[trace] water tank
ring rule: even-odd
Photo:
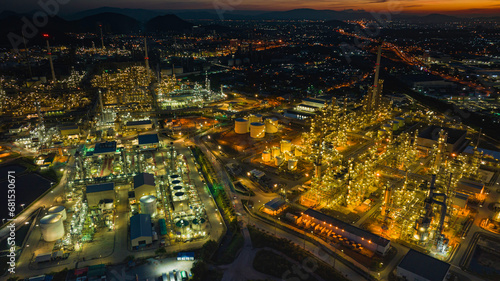
[[[265,123],[266,127],[266,133],[276,133],[278,130],[278,119],[274,117],[266,119]]]
[[[65,221],[67,217],[67,215],[66,210],[64,206],[52,206],[48,211],[49,214],[58,214],[62,216],[62,220]]]
[[[40,225],[41,230],[44,241],[49,242],[55,241],[62,238],[64,235],[64,229],[62,217],[60,214],[50,214],[45,216],[40,220],[39,226]]]
[[[291,171],[296,169],[297,167],[297,163],[298,163],[297,159],[289,159],[288,162],[288,170],[292,170]]]
[[[279,156],[281,154],[280,149],[279,147],[273,147],[271,150],[272,156],[273,158]]]
[[[291,151],[291,147],[292,145],[290,140],[282,140],[280,143],[281,153],[283,153]]]
[[[253,138],[263,138],[265,135],[265,126],[263,123],[259,122],[255,122],[250,124],[250,137]]]
[[[248,133],[249,123],[249,122],[247,119],[239,118],[235,120],[235,133],[240,134],[244,134]]]
[[[156,197],[152,195],[146,195],[140,198],[140,204],[141,214],[147,214],[152,215],[156,213],[157,206],[156,205]]]

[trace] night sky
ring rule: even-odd
[[[368,11],[386,11],[395,5],[402,8],[402,11],[408,13],[434,13],[457,14],[477,14],[500,15],[500,0],[407,0],[403,1],[395,0],[287,0],[188,0],[184,1],[174,0],[58,0],[60,1],[69,3],[61,5],[61,13],[77,12],[83,10],[97,8],[105,6],[124,8],[163,9],[214,9],[214,4],[227,4],[235,10],[287,10],[300,8],[329,9],[337,10],[352,9],[356,10],[361,9]],[[38,1],[46,2],[57,1],[57,0],[2,0],[0,11],[9,10],[24,12],[33,11],[39,9]]]

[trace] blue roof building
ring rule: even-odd
[[[141,247],[152,243],[152,231],[151,216],[148,214],[138,214],[131,217],[130,220],[130,231],[131,245],[134,247]]]

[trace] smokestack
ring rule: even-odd
[[[382,43],[380,43],[379,47],[378,45],[377,56],[376,62],[375,75],[373,87],[374,87],[376,90],[379,84],[379,75],[380,67],[381,57]]]
[[[46,38],[47,48],[47,52],[49,59],[49,61],[51,69],[52,78],[53,82],[56,82],[56,78],[53,63],[51,53],[49,42],[49,36],[48,34],[44,34],[42,35]]]
[[[148,53],[147,42],[146,37],[144,37],[144,41],[145,55],[145,65],[147,74],[149,75],[149,60]]]
[[[104,51],[105,47],[103,39],[103,34],[102,25],[99,25],[100,29],[101,42],[101,46]]]

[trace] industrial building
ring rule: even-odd
[[[446,137],[445,141],[446,145],[445,149],[447,153],[458,152],[464,149],[467,143],[466,137],[467,133],[465,130],[453,129],[452,128],[440,127],[435,125],[431,125],[418,134],[417,141],[417,145],[418,149],[422,150],[428,153],[438,142],[440,135],[441,129],[446,133]]]
[[[91,156],[91,155],[95,156],[106,155],[112,155],[116,153],[117,143],[116,141],[106,141],[108,142],[96,143],[94,148],[93,153],[89,153],[88,151],[86,155]]]
[[[153,236],[152,229],[151,216],[148,214],[138,214],[130,217],[130,235],[131,243],[132,247],[142,247],[148,245],[152,243]]]
[[[113,182],[109,182],[111,183],[106,183],[90,185],[86,186],[86,192],[87,202],[89,207],[98,206],[101,200],[105,200],[106,199],[110,200],[114,200],[115,196],[114,186],[115,188],[115,186]]]
[[[153,128],[153,124],[152,124],[151,120],[142,120],[138,121],[128,121],[126,124],[124,129],[127,130],[149,130]]]
[[[412,281],[445,281],[450,268],[450,264],[424,254],[412,249],[409,250],[409,251],[398,265],[397,268],[397,275],[405,280]]]
[[[278,215],[284,211],[287,207],[286,201],[279,197],[278,197],[271,200],[265,204],[263,209],[261,210],[264,212],[271,215]]]
[[[136,198],[140,198],[143,196],[148,195],[152,195],[156,196],[156,192],[155,179],[153,174],[145,173],[141,173],[135,176],[134,177],[134,190]]]
[[[375,253],[381,255],[385,255],[390,247],[390,240],[389,240],[367,231],[351,225],[339,220],[319,212],[312,209],[308,209],[302,213],[302,216],[297,219],[297,224],[306,226],[307,227],[312,227],[317,231],[334,233],[354,242]]]
[[[72,138],[78,138],[80,133],[80,129],[78,125],[73,125],[69,126],[64,126],[60,128],[60,132],[63,137]]]
[[[159,147],[159,139],[158,134],[146,134],[144,135],[139,135],[138,138],[138,143],[140,150],[153,150]]]

